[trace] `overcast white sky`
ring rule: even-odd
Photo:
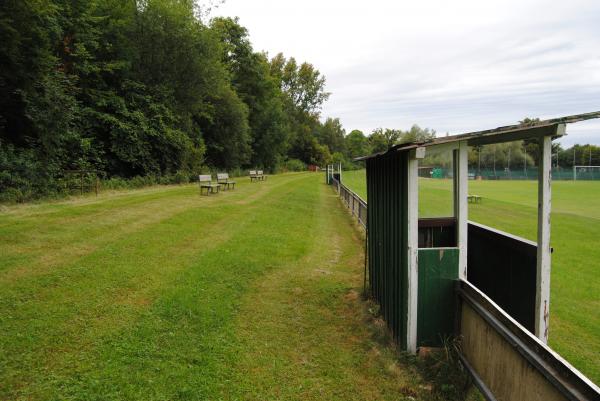
[[[435,129],[440,134],[454,134],[515,123],[527,116],[547,118],[600,110],[600,0],[543,1],[539,0],[413,0],[409,1],[279,0],[227,0],[213,15],[239,16],[242,25],[248,28],[255,50],[265,50],[272,56],[279,52],[314,65],[327,77],[327,90],[333,93],[323,109],[322,117],[339,117],[346,130],[361,129],[367,134],[377,127],[408,129],[413,123]],[[600,120],[568,125],[568,136],[561,140],[566,147],[576,142],[600,144]]]

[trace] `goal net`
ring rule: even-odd
[[[579,166],[573,166],[573,180],[600,180],[600,166],[587,166],[581,165]]]

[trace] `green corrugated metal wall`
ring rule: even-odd
[[[406,349],[407,293],[408,256],[407,251],[407,184],[408,152],[396,152],[391,154],[374,158],[367,160],[368,230],[369,272],[372,294],[379,304],[384,318],[401,348]]]

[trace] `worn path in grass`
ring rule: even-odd
[[[600,181],[554,181],[552,187],[552,229],[551,244],[554,249],[552,263],[549,345],[596,383],[600,383]],[[469,192],[484,197],[481,204],[469,204],[469,219],[535,241],[537,234],[537,181],[469,181]],[[450,180],[420,179],[419,214],[426,216],[448,216],[452,214],[452,184]],[[343,173],[343,182],[366,198],[366,183],[364,170]]]
[[[47,204],[5,208],[0,215],[0,400],[151,400],[378,399],[399,399],[409,395],[418,396],[420,381],[411,368],[398,363],[392,350],[378,342],[358,294],[362,280],[362,247],[351,221],[319,174],[276,175],[261,183],[240,182],[236,190],[209,197],[199,197],[197,186],[162,187]]]

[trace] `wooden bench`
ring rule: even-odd
[[[480,197],[482,196],[474,195],[468,195],[467,200],[468,198],[468,202],[473,203],[481,203],[482,198]]]
[[[256,170],[250,170],[249,173],[249,175],[251,182],[254,181],[258,181],[259,179],[259,177]]]
[[[263,181],[266,180],[266,175],[264,175],[263,170],[258,170],[257,173],[258,179]]]
[[[235,190],[235,186],[236,182],[231,180],[229,180],[229,176],[228,173],[218,173],[217,176],[217,184],[221,185],[222,186],[224,190],[226,190],[230,189],[230,187]]]
[[[203,189],[206,189],[206,194],[207,196],[212,193],[218,193],[220,188],[220,184],[212,184],[212,179],[211,175],[199,175],[200,194],[202,195],[203,191]]]

